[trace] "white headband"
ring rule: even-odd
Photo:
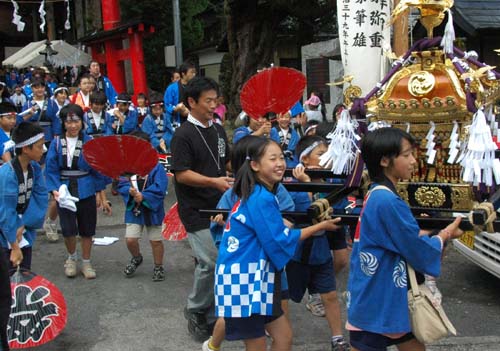
[[[128,100],[117,99],[116,102],[119,103],[129,103],[132,101]]]
[[[324,144],[324,141],[315,141],[314,143],[309,146],[301,153],[299,158],[299,162],[301,162],[303,158],[304,157],[308,156],[315,148],[322,144]]]
[[[58,87],[60,88],[56,88],[53,93],[53,95],[55,95],[59,92],[64,90],[68,95],[69,91],[68,88],[64,87]]]
[[[26,140],[15,145],[15,148],[21,148],[27,146],[29,146],[44,138],[44,133],[40,133]]]

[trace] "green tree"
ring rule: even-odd
[[[336,31],[336,4],[335,0],[312,0],[308,1],[290,0],[225,0],[225,12],[227,20],[227,30],[229,53],[232,60],[232,72],[229,90],[229,115],[235,116],[241,108],[239,97],[243,84],[255,73],[259,67],[268,66],[272,61],[280,35],[291,35],[295,37],[298,46],[311,42],[315,35],[325,31],[329,32]]]
[[[164,47],[167,45],[173,45],[174,41],[173,36],[174,31],[173,26],[172,0],[147,0],[143,1],[127,0],[121,0],[121,14],[122,22],[127,22],[133,19],[140,19],[155,25],[155,32],[144,39],[144,49],[146,70],[148,85],[152,90],[163,91],[168,83],[168,75],[164,59]],[[203,39],[203,27],[201,21],[196,17],[206,9],[209,4],[208,0],[180,0],[181,26],[183,45],[183,49],[187,49],[199,45]]]

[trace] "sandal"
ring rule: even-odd
[[[135,272],[138,267],[143,261],[143,257],[144,256],[140,255],[136,257],[132,257],[129,264],[128,263],[124,270],[124,274],[128,277],[132,276]]]

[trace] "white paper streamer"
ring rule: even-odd
[[[17,29],[17,31],[21,32],[23,31],[25,26],[25,22],[22,21],[21,18],[18,13],[19,7],[16,1],[12,0],[11,1],[11,2],[13,5],[14,9],[12,23],[16,25]]]
[[[71,29],[70,18],[70,7],[69,0],[65,0],[66,6],[66,13],[67,15],[66,20],[64,26],[64,27],[66,30],[70,30]]]
[[[42,33],[45,33],[45,29],[46,23],[45,17],[46,13],[44,9],[45,4],[45,0],[42,0],[38,11],[40,16],[41,23],[40,25],[40,29]]]
[[[448,54],[453,54],[453,49],[454,49],[453,45],[455,38],[455,32],[453,24],[453,19],[451,10],[447,10],[448,19],[442,39],[441,43],[440,43],[443,48],[444,52]]]
[[[436,150],[434,150],[435,144],[435,142],[433,141],[435,137],[434,133],[435,129],[435,123],[432,121],[430,121],[430,127],[429,131],[426,136],[427,142],[426,146],[427,148],[426,156],[428,157],[427,159],[427,163],[429,164],[433,164],[435,159],[436,154]]]
[[[452,132],[450,136],[449,153],[449,157],[447,161],[447,163],[452,164],[454,163],[456,159],[459,152],[460,143],[459,140],[459,136],[458,132],[459,126],[457,121],[453,121],[453,128]]]
[[[356,125],[355,121],[352,121],[348,110],[344,109],[341,114],[340,118],[337,122],[335,130],[327,135],[327,139],[331,139],[327,152],[320,156],[320,166],[327,168],[330,168],[333,173],[338,175],[343,174],[350,174],[355,164],[356,159],[360,151],[356,143],[360,138],[356,133]]]
[[[463,168],[462,179],[466,182],[470,182],[476,185],[483,183],[487,186],[493,185],[493,174],[495,177],[495,182],[500,185],[500,163],[495,158],[495,150],[498,148],[492,139],[491,130],[486,121],[486,116],[480,108],[474,116],[472,124],[469,129],[469,135],[461,162]]]

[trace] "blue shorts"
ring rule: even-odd
[[[346,227],[342,227],[339,231],[333,231],[335,232],[330,231],[326,232],[326,234],[328,241],[330,249],[335,251],[336,250],[346,249],[347,248],[347,244],[345,236],[346,235],[345,228]]]
[[[406,334],[399,338],[395,339],[390,338],[381,334],[373,333],[366,331],[350,331],[350,344],[354,347],[360,351],[386,351],[389,346],[400,344],[409,340],[414,339],[414,335],[410,332]]]
[[[259,338],[265,336],[265,325],[272,322],[282,316],[282,312],[280,316],[274,316],[252,315],[249,317],[237,318],[225,317],[225,333],[226,331],[225,339],[230,341],[239,340],[243,340]]]
[[[290,300],[298,303],[301,302],[306,290],[311,294],[317,293],[322,294],[328,293],[336,290],[336,283],[333,265],[333,261],[331,258],[328,262],[318,265],[309,265],[300,263],[292,260],[286,266],[289,289]]]

